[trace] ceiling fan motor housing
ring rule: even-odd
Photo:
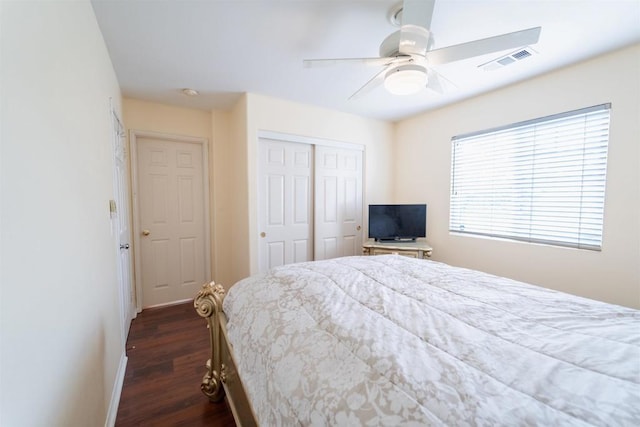
[[[380,46],[379,51],[380,57],[393,57],[400,54],[415,54],[424,55],[431,44],[431,33],[427,30],[423,28],[414,26],[405,26],[403,30],[399,30],[392,33],[384,39]],[[412,49],[410,44],[421,46],[417,49]],[[405,45],[401,47],[401,39]]]

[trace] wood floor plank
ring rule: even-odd
[[[197,315],[191,302],[172,306],[144,310],[133,320],[127,343],[128,362],[115,427],[146,426],[186,426],[235,427],[233,417],[226,402],[212,403],[201,393],[200,382],[206,370],[204,365],[208,357],[209,339],[205,321]]]

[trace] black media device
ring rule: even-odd
[[[386,205],[369,205],[369,238],[373,238],[377,241],[412,241],[418,238],[426,237],[426,216],[427,208],[426,204],[388,204]]]

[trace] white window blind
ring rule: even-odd
[[[459,136],[452,137],[452,165],[450,219],[450,231],[455,232],[595,250],[601,250],[603,223],[607,153],[609,134],[610,103]]]

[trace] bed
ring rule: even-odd
[[[221,285],[206,284],[194,300],[197,312],[207,320],[211,338],[211,354],[201,388],[212,401],[219,401],[226,395],[238,425],[332,425],[413,425],[640,425],[640,311],[595,301],[433,261],[387,255],[341,258],[277,267],[268,273],[239,281],[226,295]]]

